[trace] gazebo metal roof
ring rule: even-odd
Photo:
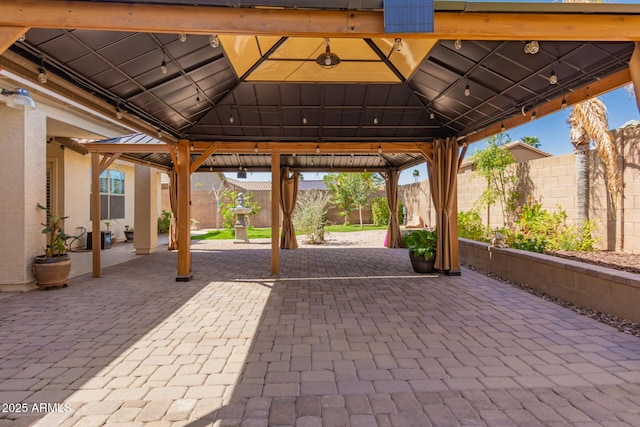
[[[198,143],[253,144],[261,149],[243,153],[220,152],[203,163],[199,170],[270,170],[270,159],[264,145],[278,143],[285,165],[302,170],[406,168],[423,161],[422,154],[375,148],[390,143],[426,143],[438,138],[454,137],[471,142],[629,82],[629,62],[639,30],[630,29],[630,23],[640,20],[640,7],[633,5],[436,2],[436,32],[432,35],[380,33],[381,0],[334,0],[321,3],[302,0],[280,0],[276,9],[272,2],[215,0],[201,1],[91,1],[59,2],[48,0],[29,2],[20,0],[0,5],[0,26],[25,26],[26,38],[12,43],[0,58],[0,66],[34,82],[43,67],[48,75],[47,88],[82,101],[104,114],[123,113],[123,123],[169,143],[183,138]],[[325,48],[324,36],[330,40],[331,50],[343,59],[337,67],[325,71],[314,60]],[[334,143],[369,143],[370,153],[333,152]],[[167,154],[136,153],[133,157],[169,168],[172,160]],[[319,148],[310,152],[287,156],[287,148],[302,143]],[[535,54],[525,53],[526,47],[535,40],[540,50]],[[617,19],[622,23],[615,34],[604,31]],[[337,30],[337,16],[348,20],[344,30]],[[535,22],[547,22],[534,35],[519,39],[535,31]],[[462,24],[454,31],[451,16],[457,16]],[[483,20],[489,24],[477,29],[472,25]],[[36,15],[36,10],[47,10],[47,16]],[[205,20],[219,17],[206,27]],[[401,39],[401,51],[394,43]]]

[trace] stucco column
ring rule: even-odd
[[[134,222],[134,246],[137,254],[149,254],[155,252],[158,243],[157,222],[157,218],[158,214],[157,210],[160,184],[159,175],[156,171],[147,166],[135,165],[135,199]]]
[[[30,289],[35,287],[31,269],[32,259],[43,252],[45,237],[41,232],[46,217],[45,212],[37,208],[37,203],[46,204],[46,115],[38,110],[17,110],[0,103],[0,144],[2,151],[0,158],[0,221],[2,225],[4,244],[0,245],[0,291],[18,291]]]

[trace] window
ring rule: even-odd
[[[100,213],[101,219],[123,219],[125,216],[125,172],[110,169],[105,171],[100,175],[99,179],[101,212]]]

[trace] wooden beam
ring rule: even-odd
[[[196,160],[192,162],[190,169],[191,174],[192,173],[196,171],[216,150],[217,148],[216,144],[211,144]]]
[[[100,200],[100,187],[99,183],[100,171],[100,155],[97,153],[91,153],[91,175],[92,179],[91,183],[91,210],[92,232],[92,277],[97,278],[101,277],[101,247]]]
[[[279,275],[279,256],[280,252],[279,243],[280,206],[280,197],[281,185],[280,181],[281,177],[280,164],[280,153],[276,152],[272,152],[271,157],[271,175],[272,181],[271,190],[272,194],[271,215],[272,234],[271,237],[271,274],[275,275]]]
[[[434,18],[434,33],[396,34],[385,33],[383,10],[361,11],[217,7],[153,4],[43,0],[14,0],[0,3],[0,26],[148,32],[163,33],[273,35],[324,37],[385,37],[403,36],[415,38],[481,40],[532,40],[605,41],[640,40],[640,14],[625,12],[595,13],[602,11],[596,5],[585,14],[584,5],[572,11],[564,5],[547,4],[543,9],[532,7],[529,11],[518,7],[519,12],[495,12],[466,10],[461,12],[436,11]]]
[[[191,267],[190,238],[190,191],[191,187],[190,182],[190,144],[188,140],[180,140],[178,144],[177,162],[178,168],[178,198],[177,219],[178,241],[178,269],[176,281],[188,281],[192,280]]]
[[[104,155],[101,162],[100,161],[99,169],[100,167],[99,172],[100,174],[106,170],[107,170],[110,165],[116,160],[120,157],[121,153],[116,153],[114,154],[108,154]]]
[[[627,84],[631,81],[631,77],[629,69],[625,69],[582,88],[566,94],[564,97],[559,97],[528,111],[525,111],[525,115],[520,114],[503,121],[502,123],[497,123],[482,130],[469,135],[464,138],[464,143],[472,143],[497,134],[501,132],[502,125],[507,130],[513,128],[531,121],[532,112],[535,111],[538,118],[557,112],[563,108],[563,98],[566,102],[564,108],[623,86]]]
[[[29,29],[26,27],[19,26],[17,27],[0,27],[0,55],[4,52],[21,36]]]

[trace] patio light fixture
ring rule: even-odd
[[[319,65],[324,68],[333,68],[340,63],[340,58],[335,53],[331,52],[330,47],[330,43],[329,38],[325,38],[326,49],[324,53],[322,53],[317,57],[315,62]]]
[[[34,100],[30,96],[28,90],[21,88],[15,88],[14,90],[10,90],[2,88],[0,88],[0,94],[7,97],[6,102],[8,107],[21,110],[27,108],[31,109],[35,109],[35,104]]]

